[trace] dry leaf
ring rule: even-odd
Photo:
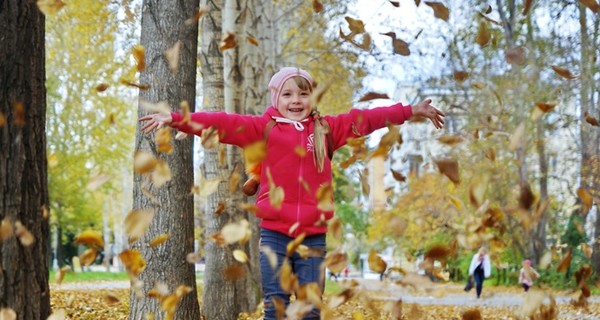
[[[552,66],[552,68],[556,73],[562,77],[570,80],[575,79],[578,77],[574,75],[567,69],[556,66]]]
[[[88,248],[87,250],[82,253],[79,257],[81,265],[84,266],[90,266],[95,260],[97,256],[98,251],[96,249],[92,248]]]
[[[525,137],[525,122],[521,122],[517,127],[514,132],[511,136],[508,148],[509,151],[513,152],[523,144]]]
[[[522,13],[524,15],[528,15],[529,12],[533,2],[533,0],[525,0],[524,3]]]
[[[469,77],[469,73],[464,71],[454,71],[453,74],[454,79],[457,81],[461,82],[465,80]]]
[[[108,305],[110,306],[118,304],[120,301],[120,300],[117,296],[110,293],[106,293],[103,297],[103,301]]]
[[[95,90],[98,92],[103,92],[107,90],[110,86],[109,84],[105,83],[101,83],[95,86]]]
[[[400,7],[400,2],[398,1],[388,1],[395,7]]]
[[[547,270],[550,265],[552,261],[552,252],[550,251],[548,251],[544,253],[540,259],[539,266],[539,268],[542,270]]]
[[[464,140],[462,137],[454,135],[443,135],[445,136],[438,137],[437,140],[441,143],[446,145],[453,146],[460,143]]]
[[[25,108],[24,104],[20,101],[16,101],[11,104],[12,113],[13,113],[14,124],[19,127],[24,127],[26,123]]]
[[[131,243],[136,241],[144,235],[153,219],[154,215],[154,211],[150,210],[132,210],[127,216],[124,221],[126,234],[129,236],[129,242]]]
[[[393,52],[400,55],[405,56],[409,56],[411,52],[408,43],[400,39],[394,38],[392,41],[393,48]]]
[[[348,23],[348,26],[350,30],[352,35],[361,34],[365,32],[365,26],[363,21],[346,16],[345,19]]]
[[[0,128],[4,127],[6,123],[6,117],[1,111],[0,113]]]
[[[155,247],[165,242],[171,237],[170,233],[164,233],[160,235],[151,240],[148,244],[148,246],[153,247]]]
[[[75,244],[83,244],[89,247],[95,247],[99,249],[105,248],[104,247],[105,243],[104,242],[102,234],[100,232],[89,229],[85,231],[76,236],[75,240]]]
[[[255,46],[259,46],[259,44],[258,40],[254,37],[250,35],[247,35],[246,38],[247,41],[251,44]]]
[[[145,269],[146,263],[142,256],[140,252],[135,249],[126,249],[118,255],[120,259],[125,267],[129,275],[133,278],[137,278],[141,272]]]
[[[152,153],[141,151],[137,151],[134,157],[134,172],[141,174],[147,173],[155,168],[158,162],[158,161]]]
[[[191,252],[193,253],[188,253],[186,256],[186,261],[189,263],[195,264],[199,264],[202,260],[202,256],[200,252]]]
[[[40,10],[45,15],[55,15],[58,11],[64,7],[65,3],[60,0],[39,0],[38,2],[37,0],[37,5]]]
[[[600,11],[600,4],[594,0],[579,0],[581,1],[579,2],[588,8],[594,13],[599,13]]]
[[[237,44],[236,40],[236,36],[235,34],[231,32],[227,32],[227,33],[223,35],[222,39],[219,45],[219,50],[222,52],[226,50],[234,48]]]
[[[178,70],[179,64],[179,59],[182,43],[179,39],[173,46],[165,51],[165,57],[168,63],[169,68],[172,74],[176,74]]]
[[[48,320],[63,320],[67,319],[67,312],[63,309],[57,309],[59,310],[55,310],[47,319]],[[0,319],[6,319],[1,316],[0,315]]]
[[[599,127],[600,125],[599,120],[589,115],[589,114],[586,110],[584,113],[584,117],[586,122],[593,126]]]
[[[200,18],[210,11],[210,8],[207,6],[201,6],[201,7],[197,9],[192,17],[188,19],[184,22],[186,25],[190,25],[194,24],[198,22]]]
[[[323,184],[319,186],[316,192],[316,198],[318,202],[317,209],[324,211],[335,211],[335,205],[333,199],[333,191],[331,185],[327,184]]]
[[[313,10],[315,13],[319,13],[323,11],[324,9],[324,7],[322,3],[318,0],[312,0],[312,4]]]
[[[441,2],[437,2],[425,1],[424,3],[432,8],[434,12],[434,17],[438,18],[447,22],[449,18],[449,11],[447,7],[442,3]]]
[[[403,182],[407,181],[406,180],[406,176],[405,176],[399,172],[393,169],[390,169],[391,172],[393,177],[396,181]]]
[[[223,239],[226,244],[231,244],[238,243],[243,244],[247,243],[250,238],[251,234],[250,224],[247,220],[243,219],[236,222],[228,223],[222,228],[220,233]]]
[[[238,249],[237,249],[233,251],[233,258],[239,262],[244,263],[248,262],[249,259],[247,254],[242,250]]]
[[[334,217],[328,222],[328,226],[327,230],[328,234],[332,236],[332,239],[339,241],[341,241],[343,236],[343,228],[342,221],[336,217]]]
[[[210,127],[202,131],[201,136],[201,142],[202,146],[206,149],[213,149],[217,147],[219,142],[219,135],[218,130],[214,127]]]
[[[481,320],[483,319],[481,313],[479,309],[470,309],[465,311],[461,314],[462,320]]]
[[[298,288],[298,280],[295,274],[293,273],[292,268],[287,258],[283,262],[280,271],[280,284],[282,289],[287,292],[292,292]]]
[[[523,47],[516,47],[508,49],[505,52],[505,58],[506,60],[509,64],[518,65],[524,64],[526,59],[525,52],[525,48]]]
[[[149,89],[151,87],[148,85],[144,84],[140,84],[124,79],[120,79],[120,83],[124,85],[125,85],[138,88],[139,89],[144,91]]]
[[[136,61],[136,68],[138,72],[140,72],[144,70],[146,65],[145,64],[145,48],[141,45],[134,45],[132,48],[132,54],[134,58]]]
[[[480,45],[481,47],[485,47],[489,42],[491,37],[491,34],[486,23],[484,21],[480,21],[478,31],[476,38],[476,43]]]
[[[55,281],[57,284],[61,284],[66,274],[67,273],[71,271],[70,267],[69,266],[65,266],[61,268],[55,273]]]
[[[440,172],[450,179],[455,185],[459,184],[460,182],[459,168],[458,163],[456,160],[446,159],[438,159],[440,160],[435,160],[435,162]]]
[[[261,252],[266,256],[270,266],[271,266],[272,270],[275,270],[277,267],[277,254],[269,247],[265,246],[261,246],[260,249]]]
[[[374,249],[371,249],[369,253],[368,260],[369,269],[379,274],[384,273],[387,267],[387,263],[378,255],[377,254]]]
[[[378,93],[374,92],[368,92],[368,93],[362,96],[358,101],[358,102],[362,102],[369,101],[377,99],[390,99],[387,94]]]
[[[14,225],[15,227],[14,232],[16,236],[19,240],[23,246],[28,247],[32,245],[35,241],[35,238],[31,232],[19,221],[15,221]]]
[[[92,192],[96,191],[99,188],[103,185],[110,180],[111,177],[107,175],[102,174],[98,174],[91,179],[90,179],[86,185],[86,189],[87,189]]]
[[[343,269],[347,267],[348,263],[348,256],[345,252],[337,251],[338,250],[331,252],[327,253],[323,263],[324,263],[326,267],[334,273],[339,273],[343,271]]]
[[[572,257],[571,250],[569,250],[565,256],[563,258],[557,267],[557,272],[566,272],[571,264]]]
[[[8,217],[5,217],[0,224],[0,240],[4,241],[8,239],[13,236],[14,232],[12,223],[10,222]]]
[[[301,245],[304,240],[306,236],[306,234],[304,233],[302,233],[287,244],[286,249],[286,256],[290,256],[294,254],[295,253],[297,248]]]

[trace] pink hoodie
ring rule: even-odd
[[[333,211],[319,211],[316,193],[320,185],[332,185],[331,159],[326,158],[323,172],[319,173],[313,159],[313,141],[314,121],[310,116],[307,121],[301,123],[303,127],[289,123],[277,123],[269,133],[267,143],[267,154],[264,160],[259,192],[256,199],[256,204],[260,211],[257,216],[262,219],[261,227],[295,237],[302,233],[309,235],[326,233],[326,226],[318,223],[323,215],[328,221],[333,215]],[[237,114],[230,114],[223,112],[197,112],[191,114],[191,121],[195,124],[182,123],[182,114],[172,113],[173,122],[171,126],[183,132],[200,135],[202,130],[211,126],[217,128],[220,136],[220,142],[243,147],[264,138],[265,127],[272,117],[282,117],[275,107],[269,107],[264,114],[260,116]],[[412,115],[412,108],[399,103],[388,107],[381,107],[368,110],[353,109],[348,113],[332,116],[323,116],[329,125],[335,150],[345,145],[348,138],[357,138],[358,134],[367,135],[378,129],[385,127],[388,123],[401,124]],[[280,209],[273,208],[269,200],[269,187],[266,171],[270,171],[274,184],[283,188],[285,196]],[[299,146],[307,152],[302,158],[295,150]],[[290,228],[296,226],[290,233]]]

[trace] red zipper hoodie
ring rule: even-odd
[[[331,159],[325,158],[323,173],[319,172],[313,159],[313,143],[314,121],[310,116],[307,121],[301,122],[302,126],[286,123],[277,123],[268,134],[266,157],[263,161],[263,167],[260,182],[260,189],[256,199],[256,205],[260,211],[257,216],[262,219],[261,227],[295,237],[302,233],[309,235],[326,233],[326,225],[317,222],[322,220],[321,215],[328,221],[333,215],[333,211],[321,211],[318,207],[317,190],[322,185],[332,185]],[[218,129],[221,143],[236,145],[242,148],[254,142],[264,139],[264,131],[268,122],[274,117],[283,117],[274,107],[269,107],[264,114],[259,116],[238,114],[230,114],[223,112],[197,112],[191,114],[191,124],[183,121],[182,114],[172,113],[171,127],[187,133],[200,135],[203,129],[214,127]],[[332,150],[336,150],[346,144],[347,139],[369,134],[378,129],[385,127],[388,123],[401,124],[412,115],[412,108],[399,103],[388,107],[381,107],[367,110],[353,109],[349,112],[335,116],[322,116],[329,124],[333,145]],[[284,199],[279,209],[272,207],[269,198],[269,187],[267,171],[270,171],[274,184],[284,189]],[[299,147],[306,151],[306,156],[300,156],[296,149]]]

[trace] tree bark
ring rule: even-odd
[[[13,309],[20,320],[47,319],[50,313],[50,304],[47,257],[49,236],[49,226],[45,209],[49,204],[48,193],[45,126],[46,118],[45,61],[45,16],[39,11],[34,0],[8,0],[0,2],[0,27],[2,31],[0,50],[0,217],[3,225],[9,224],[14,228],[16,222],[20,222],[34,237],[35,241],[29,245],[24,244],[21,237],[9,236],[5,232],[0,243],[0,307]]]
[[[147,297],[147,293],[159,282],[167,284],[172,294],[179,285],[189,286],[193,289],[179,301],[175,319],[198,319],[200,315],[197,296],[194,265],[186,262],[186,255],[194,251],[193,199],[191,192],[194,181],[192,155],[193,139],[173,140],[173,153],[159,153],[153,137],[144,134],[137,129],[135,151],[153,152],[157,158],[167,161],[173,178],[163,186],[158,187],[149,181],[148,176],[134,175],[133,209],[154,209],[154,219],[144,237],[132,245],[141,252],[147,264],[139,279],[143,282],[142,295],[138,295],[132,290],[130,301],[130,319],[144,319],[148,313],[153,313],[156,319],[164,319],[165,315],[158,299]],[[155,0],[147,0],[143,2],[142,16],[141,45],[145,48],[146,68],[140,75],[140,82],[150,86],[149,90],[140,92],[140,100],[155,103],[165,101],[172,107],[178,108],[182,101],[187,101],[192,112],[195,107],[196,57],[198,32],[197,25],[184,23],[187,19],[192,17],[198,5],[197,1],[187,0],[174,2]],[[170,70],[165,52],[181,40],[179,57],[179,67],[175,73]],[[157,247],[149,247],[146,243],[162,233],[169,233],[171,238]],[[141,117],[149,112],[140,107],[138,113]],[[147,195],[152,194],[156,201]]]

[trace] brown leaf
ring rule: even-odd
[[[400,7],[400,2],[398,1],[388,1],[395,7]]]
[[[470,309],[465,311],[461,314],[462,320],[481,320],[483,319],[481,313],[479,309]]]
[[[348,26],[350,30],[352,35],[361,34],[365,32],[365,26],[363,21],[346,16],[345,19],[348,23]]]
[[[219,45],[219,50],[222,52],[226,50],[234,48],[237,44],[236,40],[236,36],[235,34],[231,32],[227,32],[227,33],[223,35],[222,39]]]
[[[129,275],[134,278],[137,278],[146,267],[146,262],[143,258],[140,252],[135,249],[127,249],[119,254],[119,257],[123,263]]]
[[[145,64],[145,48],[141,45],[134,45],[132,48],[132,54],[134,58],[136,61],[136,68],[138,72],[140,72],[144,70],[146,65]]]
[[[26,123],[25,107],[23,103],[19,101],[14,101],[11,105],[12,112],[13,114],[14,124],[19,127],[24,127]]]
[[[600,4],[599,4],[594,0],[580,0],[581,5],[582,4],[588,8],[594,13],[599,13],[600,11]]]
[[[287,292],[292,292],[298,288],[298,280],[295,274],[293,273],[292,268],[287,258],[283,262],[280,271],[280,284],[282,289]]]
[[[368,260],[369,269],[379,274],[384,273],[387,267],[387,263],[378,255],[377,254],[374,249],[371,249],[369,253]]]
[[[434,260],[438,260],[442,261],[446,259],[452,252],[451,248],[446,245],[439,244],[431,247],[424,255],[425,258],[428,259]]]
[[[247,35],[246,38],[247,41],[251,44],[255,46],[259,46],[259,44],[258,40],[254,37],[250,35]]]
[[[338,251],[328,252],[324,260],[324,263],[331,272],[336,273],[342,272],[344,268],[348,265],[348,255],[344,252]]]
[[[488,14],[492,12],[492,8],[491,5],[488,5],[488,7],[485,12],[485,14]]]
[[[552,111],[554,108],[558,103],[559,102],[553,101],[549,102],[536,102],[536,107],[540,110],[545,113]]]
[[[438,141],[443,144],[447,145],[452,146],[456,145],[460,143],[464,140],[461,136],[453,135],[445,135],[437,138]]]
[[[97,256],[98,251],[93,248],[89,248],[80,255],[79,256],[80,262],[82,266],[90,266],[95,260]]]
[[[107,90],[110,86],[109,84],[105,83],[101,83],[95,86],[95,90],[98,92],[103,92]]]
[[[552,66],[552,68],[556,73],[562,77],[570,80],[575,79],[578,77],[574,75],[569,70],[561,67],[556,66]]]
[[[528,182],[523,182],[520,187],[520,189],[519,206],[523,209],[528,210],[531,208],[535,201],[535,196],[532,191],[530,186]]]
[[[409,56],[411,52],[408,43],[400,39],[393,39],[392,42],[393,47],[393,51],[395,54],[399,54],[405,56]]]
[[[290,256],[294,254],[295,253],[297,248],[301,245],[304,240],[306,236],[306,234],[304,233],[302,233],[287,244],[286,249],[286,256]]]
[[[598,119],[595,118],[589,115],[588,111],[584,112],[584,117],[586,122],[593,126],[597,126],[596,127],[600,126]]]
[[[437,165],[440,172],[446,176],[456,185],[460,183],[460,179],[458,162],[456,160],[446,159],[442,159],[438,160],[435,160],[436,165]]]
[[[378,99],[390,99],[388,95],[383,93],[369,92],[368,93],[362,96],[358,101],[359,102],[363,102]]]
[[[324,9],[324,7],[322,3],[318,0],[312,0],[312,4],[313,10],[315,13],[319,13],[323,11]]]
[[[522,13],[524,15],[528,15],[529,11],[530,11],[533,1],[534,0],[525,0],[524,3]]]
[[[335,205],[333,199],[333,190],[330,184],[326,183],[319,186],[316,192],[316,198],[318,202],[317,208],[322,211],[335,211]]]
[[[454,79],[457,81],[461,82],[465,80],[469,77],[469,73],[464,71],[454,71],[453,74]]]
[[[170,233],[164,233],[152,239],[148,244],[148,246],[153,247],[155,247],[165,242],[171,237]]]
[[[491,34],[486,23],[482,21],[480,21],[478,31],[476,38],[476,43],[480,45],[481,47],[485,47],[489,42],[491,37]]]
[[[38,0],[36,4],[40,10],[45,15],[55,15],[58,11],[64,7],[65,3],[60,0]]]
[[[0,128],[4,127],[6,123],[6,117],[1,111],[0,113]]]
[[[197,9],[192,17],[188,19],[184,22],[186,25],[190,25],[194,24],[198,22],[200,18],[210,11],[210,8],[207,6],[203,6]]]
[[[406,176],[405,176],[399,172],[393,169],[390,169],[391,172],[394,179],[400,182],[405,182],[406,180]]]
[[[557,267],[557,272],[566,272],[568,269],[571,263],[572,257],[571,250],[569,250],[565,256],[563,258]]]
[[[144,91],[149,89],[150,87],[149,85],[143,84],[134,83],[134,82],[125,79],[121,79],[120,82],[120,83],[128,86],[135,87],[139,89]]]
[[[343,226],[342,222],[339,218],[335,217],[334,217],[328,221],[328,226],[327,230],[328,234],[332,236],[332,239],[334,239],[337,241],[341,241],[343,236]]]
[[[124,221],[125,227],[125,231],[129,238],[130,243],[134,242],[143,236],[150,225],[153,219],[154,215],[154,211],[150,210],[132,210],[127,216]]]
[[[429,6],[433,9],[434,13],[434,16],[438,18],[447,22],[449,18],[449,11],[448,9],[443,3],[439,2],[425,1],[425,4]]]
[[[244,278],[246,274],[245,270],[244,265],[236,262],[231,265],[230,265],[223,270],[223,274],[224,278],[230,281],[235,281]]]
[[[510,48],[505,51],[505,58],[506,60],[509,64],[518,65],[524,64],[526,59],[525,52],[525,48],[523,47],[513,47],[515,48]]]

